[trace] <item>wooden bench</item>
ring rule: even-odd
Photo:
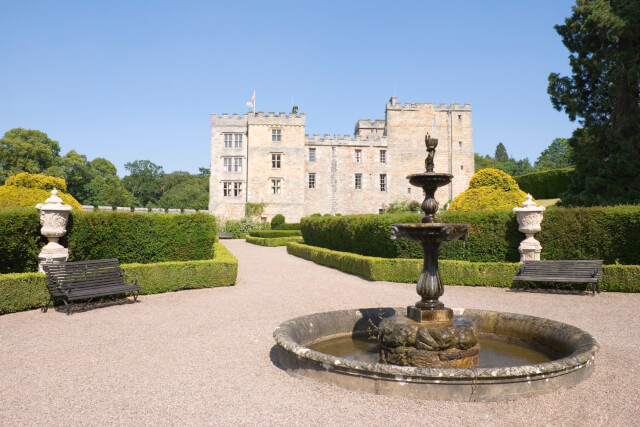
[[[592,283],[592,295],[595,295],[596,290],[600,294],[599,283],[602,277],[602,260],[544,260],[540,261],[524,261],[516,276],[512,279],[517,283],[516,290],[519,290],[520,281],[566,282],[565,283]]]
[[[79,300],[85,300],[89,301],[95,298],[132,292],[135,302],[141,288],[134,276],[130,280],[121,268],[118,259],[104,259],[89,261],[54,263],[43,263],[43,269],[46,275],[48,287],[51,297],[42,311],[46,312],[50,303],[57,297],[62,297],[67,308],[67,314],[71,314],[71,302]]]

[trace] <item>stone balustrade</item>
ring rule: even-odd
[[[183,209],[169,209],[157,208],[129,207],[122,207],[100,206],[82,205],[82,209],[85,211],[106,211],[117,212],[152,213],[185,214],[204,213],[209,214],[209,210]]]

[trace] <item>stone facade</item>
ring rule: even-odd
[[[474,161],[470,105],[417,103],[399,104],[393,96],[386,105],[385,120],[360,120],[356,123],[354,136],[304,135],[306,116],[296,111],[289,115],[257,112],[241,116],[224,114],[211,116],[211,171],[209,212],[225,219],[238,219],[244,216],[246,203],[266,203],[262,220],[267,222],[278,213],[283,214],[288,222],[297,222],[300,218],[314,213],[333,214],[379,213],[394,201],[409,200],[423,201],[422,189],[410,185],[406,179],[407,174],[424,172],[426,152],[424,141],[426,133],[439,140],[435,161],[435,171],[454,174],[453,183],[438,190],[436,197],[441,206],[466,189],[474,172]]]

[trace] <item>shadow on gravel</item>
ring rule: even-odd
[[[115,306],[139,303],[140,299],[139,296],[136,302],[131,298],[121,296],[123,297],[105,298],[94,301],[86,302],[76,302],[72,304],[70,314],[73,314],[85,312],[101,308]],[[57,312],[67,314],[67,308],[62,301],[49,309],[53,309]]]
[[[270,358],[270,359],[273,365],[279,369],[285,371],[285,372],[287,371],[278,365],[277,352],[277,344],[273,346],[272,347],[269,354]]]

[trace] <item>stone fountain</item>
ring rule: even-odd
[[[435,215],[439,206],[434,196],[437,188],[448,185],[454,177],[450,174],[434,172],[434,156],[438,141],[428,135],[424,138],[428,153],[425,163],[426,173],[408,175],[407,179],[413,185],[424,189],[425,197],[421,207],[425,214],[420,223],[402,224],[393,224],[391,228],[391,239],[403,239],[419,242],[424,253],[423,268],[415,290],[423,298],[412,306],[407,307],[407,316],[399,315],[384,319],[379,326],[381,357],[383,362],[409,366],[430,367],[470,368],[478,365],[479,357],[479,345],[471,324],[463,318],[457,318],[455,324],[452,310],[438,300],[444,291],[438,268],[439,247],[442,243],[467,238],[468,226],[463,224],[437,223]]]
[[[292,319],[278,326],[274,332],[278,365],[291,373],[352,390],[424,399],[471,401],[489,401],[511,399],[539,394],[575,385],[590,376],[594,369],[595,354],[599,348],[597,341],[588,333],[573,326],[543,318],[511,313],[446,307],[439,299],[445,291],[438,271],[438,254],[441,243],[467,238],[467,224],[438,223],[435,216],[438,206],[435,196],[436,189],[450,183],[453,175],[434,172],[433,162],[437,140],[427,136],[426,172],[407,176],[411,184],[423,188],[426,197],[421,206],[425,214],[420,224],[394,224],[391,229],[391,239],[402,238],[420,243],[424,252],[423,267],[416,287],[421,300],[406,308],[390,307],[364,308],[312,314]],[[521,357],[532,352],[536,355]]]

